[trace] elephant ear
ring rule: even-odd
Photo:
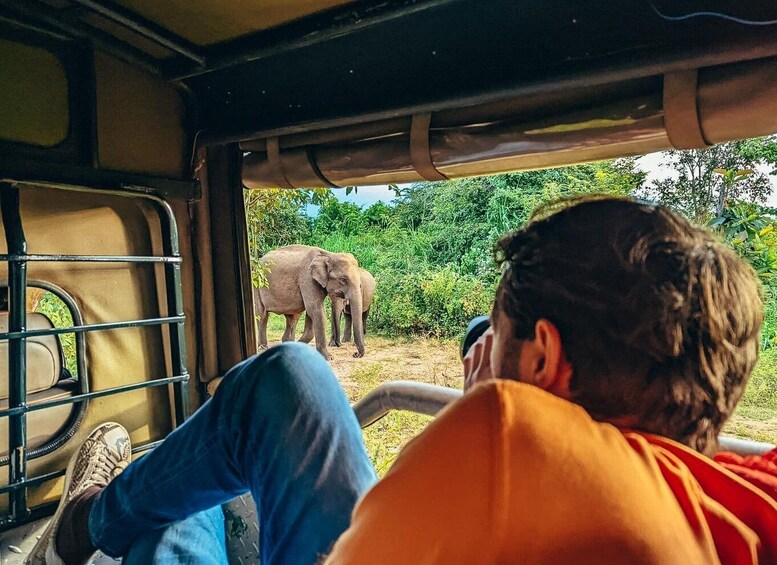
[[[329,276],[328,277],[329,269],[329,257],[320,255],[311,262],[310,269],[312,278],[322,287],[326,288]]]

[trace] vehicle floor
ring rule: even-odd
[[[230,565],[251,565],[259,563],[258,536],[258,517],[255,504],[251,496],[247,494],[233,500],[224,506],[225,521],[227,537],[227,550]],[[35,544],[49,522],[47,518],[0,533],[0,565],[21,565],[32,550]],[[93,565],[114,565],[122,561],[98,553],[89,563]]]

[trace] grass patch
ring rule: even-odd
[[[371,460],[379,476],[383,476],[393,463],[404,445],[424,429],[433,417],[407,412],[393,412],[363,430],[364,440]],[[386,380],[387,367],[382,363],[370,363],[352,373],[350,377],[354,384],[349,391],[349,399],[353,402],[361,398]]]
[[[726,435],[730,435],[738,438],[758,441],[770,443],[777,443],[777,410],[760,407],[744,406],[740,405],[733,416],[727,423],[722,432]]]
[[[740,438],[771,443],[777,443],[777,349],[771,348],[762,352],[748,382],[747,387],[739,404],[734,414],[724,429],[724,433]]]
[[[751,375],[745,392],[740,402],[740,407],[761,408],[777,411],[777,348],[771,348],[762,352]]]

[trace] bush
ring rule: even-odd
[[[477,315],[490,313],[496,285],[489,285],[470,275],[462,275],[449,268],[437,269],[429,269],[419,273],[394,271],[379,272],[376,277],[377,283],[376,299],[371,312],[371,326],[388,335],[408,335],[417,334],[442,338],[457,338],[461,336],[470,320]]]

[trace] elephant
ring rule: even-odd
[[[362,319],[363,336],[367,334],[367,330],[366,325],[369,312],[374,298],[376,286],[376,282],[372,274],[365,269],[360,268],[360,272],[362,280],[362,311],[361,315]],[[345,325],[342,342],[350,342],[352,338],[352,330],[353,326],[351,305],[350,301],[345,300],[343,310],[345,318]],[[335,298],[339,303],[343,303],[343,299]],[[333,312],[336,307],[333,302]],[[339,328],[337,328],[337,335],[339,335]],[[339,323],[339,316],[337,320]]]
[[[329,344],[331,346],[340,346],[340,313],[344,314],[345,320],[345,325],[342,338],[342,342],[350,342],[352,333],[352,311],[350,301],[338,297],[332,296],[332,338]],[[361,276],[362,288],[362,310],[361,314],[362,322],[363,334],[367,335],[367,319],[373,300],[375,292],[376,284],[374,277],[366,270],[360,267],[359,271]]]
[[[341,314],[345,314],[345,326],[342,342],[350,342],[352,331],[352,314],[349,300],[332,295],[331,299],[332,321],[331,319],[332,337],[328,345],[337,347],[341,346],[340,333],[340,320]],[[362,321],[363,335],[367,334],[366,323],[375,292],[376,284],[375,280],[371,273],[360,267],[359,271],[362,285]],[[306,317],[303,334],[299,341],[309,343],[313,337],[311,317]],[[288,333],[291,321],[287,320],[286,332]],[[293,325],[291,331],[293,335]],[[296,320],[292,323],[296,324]]]
[[[306,313],[311,322],[317,350],[329,361],[333,358],[327,348],[324,300],[327,295],[349,301],[353,310],[362,311],[363,293],[358,263],[353,255],[346,253],[332,253],[321,248],[303,245],[290,245],[271,251],[259,260],[270,270],[267,274],[268,287],[254,288],[254,303],[259,320],[258,337],[258,349],[267,348],[267,324],[270,312],[286,316],[287,324],[283,339],[289,341],[294,339],[294,328],[302,313]],[[362,318],[358,316],[353,320],[353,333],[357,351],[353,357],[362,357],[364,353],[363,326]]]

